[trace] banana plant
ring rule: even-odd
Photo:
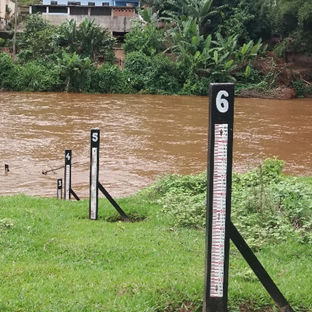
[[[115,40],[109,32],[105,29],[100,28],[95,22],[94,20],[84,19],[82,23],[78,26],[74,20],[70,20],[66,22],[60,26],[60,44],[66,52],[71,53],[75,52],[86,57],[90,57],[92,61],[96,61],[100,58],[104,59],[110,57],[109,52],[113,53],[113,47],[115,43]]]
[[[77,49],[77,25],[75,20],[71,19],[72,20],[68,20],[60,26],[59,30],[60,34],[59,43],[61,47],[65,47],[63,48],[68,51],[71,50],[76,51]]]
[[[241,47],[241,48],[236,51],[236,55],[235,57],[237,61],[241,64],[243,64],[256,57],[259,53],[262,47],[262,42],[261,37],[256,44],[255,42],[254,44],[253,40],[251,40],[247,43],[244,43]]]
[[[189,17],[194,18],[199,27],[199,34],[206,36],[208,35],[207,27],[211,24],[212,18],[220,14],[221,10],[227,5],[225,5],[214,7],[213,2],[215,0],[168,0],[167,2],[171,7],[173,9],[164,11],[163,14],[166,15],[162,19],[178,25],[184,20]]]
[[[70,92],[79,92],[83,91],[84,87],[89,83],[90,73],[94,70],[94,66],[91,61],[89,57],[84,57],[79,56],[75,51],[73,54],[69,54],[63,51],[62,57],[58,59],[58,66],[60,70],[61,76],[65,83],[65,91]],[[82,76],[85,79],[81,79]]]

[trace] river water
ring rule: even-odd
[[[0,97],[0,166],[4,169],[0,170],[0,195],[8,195],[20,193],[52,197],[56,195],[56,180],[64,175],[63,169],[43,175],[42,171],[64,165],[64,149],[71,149],[73,154],[72,187],[81,198],[88,198],[89,188],[90,129],[96,127],[101,129],[100,165],[100,181],[113,196],[124,196],[134,192],[154,182],[159,176],[169,173],[190,174],[206,171],[208,114],[208,101],[206,97],[132,95],[101,95],[54,93],[11,93],[1,92]],[[289,174],[302,175],[312,175],[312,99],[280,100],[246,99],[236,98],[235,103],[234,132],[234,170],[242,172],[257,165],[265,158],[275,156],[286,161],[285,172]],[[9,164],[10,172],[6,175],[3,164]]]

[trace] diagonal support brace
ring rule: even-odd
[[[233,242],[242,255],[245,259],[260,281],[271,297],[275,302],[279,308],[280,312],[294,312],[290,305],[285,298],[269,275],[257,258],[232,222],[230,222],[230,237]]]
[[[74,189],[70,189],[70,194],[72,194],[77,201],[80,201],[80,199],[77,194],[72,190]]]
[[[102,185],[99,181],[98,184],[98,188],[109,201],[114,207],[118,212],[122,218],[122,219],[126,221],[130,221],[129,217],[126,214],[112,197],[108,192]]]

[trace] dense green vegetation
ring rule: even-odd
[[[174,16],[182,19],[192,17],[198,19],[201,31],[201,33],[206,35],[220,32],[223,36],[238,35],[241,43],[252,39],[256,41],[260,38],[264,40],[275,38],[278,42],[278,47],[283,53],[292,52],[303,52],[311,54],[312,50],[311,40],[312,32],[312,3],[308,0],[197,0],[143,0],[143,2],[152,7],[162,17]]]
[[[0,311],[25,311],[30,312],[47,311],[111,311],[148,312],[201,311],[204,278],[204,242],[205,232],[202,228],[203,224],[204,198],[193,199],[205,192],[205,177],[200,175],[186,177],[172,176],[162,179],[155,185],[131,197],[117,200],[135,222],[120,222],[116,213],[106,200],[100,200],[99,221],[88,221],[88,201],[72,202],[23,196],[0,197],[0,285]],[[233,221],[256,251],[259,258],[295,310],[303,312],[312,311],[311,238],[311,179],[288,177],[281,174],[281,161],[267,160],[262,167],[246,174],[234,175],[233,204],[232,211]],[[242,304],[254,310],[273,307],[272,301],[234,246],[231,246],[229,289],[229,311],[238,311]],[[181,215],[184,210],[188,218]],[[196,209],[199,202],[201,209]]]
[[[92,21],[85,20],[78,27],[74,21],[69,21],[63,24],[59,27],[55,27],[48,24],[38,15],[32,15],[28,18],[24,32],[19,35],[17,42],[17,48],[19,52],[17,56],[17,61],[15,62],[5,53],[0,53],[0,87],[11,90],[42,91],[60,91],[85,92],[100,92],[104,90],[108,92],[105,88],[110,87],[112,92],[118,88],[120,75],[117,71],[117,68],[112,64],[108,71],[106,66],[97,68],[95,63],[102,62],[111,63],[114,59],[113,47],[116,41],[107,30],[103,30]],[[110,84],[106,86],[102,86],[103,81],[99,79],[103,76],[103,72],[107,74],[106,79],[110,79]]]
[[[282,175],[283,162],[277,159],[266,159],[262,165],[247,173],[243,174],[234,173],[232,191],[232,219],[248,242],[250,246],[257,249],[266,244],[275,244],[282,240],[286,240],[291,237],[303,243],[312,244],[312,181]],[[182,226],[200,228],[204,228],[205,222],[206,175],[202,174],[195,176],[183,176],[171,175],[159,180],[155,187],[156,192],[161,194],[162,212],[172,216],[175,226]]]
[[[17,60],[13,62],[6,54],[0,52],[0,88],[11,90],[46,91],[94,92],[107,93],[139,93],[183,94],[206,95],[209,83],[216,82],[232,81],[236,83],[236,90],[252,88],[264,92],[276,86],[281,70],[277,67],[273,57],[271,67],[264,69],[259,65],[266,56],[268,49],[273,51],[275,56],[287,58],[291,53],[312,54],[312,6],[309,0],[165,0],[148,0],[149,7],[143,10],[139,9],[140,19],[134,23],[133,28],[125,37],[123,47],[126,54],[125,67],[121,69],[115,66],[113,49],[115,41],[108,31],[101,29],[92,21],[85,20],[79,27],[73,21],[69,21],[58,27],[48,25],[36,14],[27,18],[25,31],[17,37]],[[295,88],[298,96],[304,96],[312,92],[309,82],[311,77],[302,78],[300,74],[290,74],[285,85]],[[11,46],[10,41],[0,44]]]

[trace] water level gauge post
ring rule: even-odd
[[[89,219],[93,220],[97,220],[98,218],[98,201],[99,167],[99,154],[100,134],[100,130],[97,128],[93,129],[91,129],[91,137],[90,160],[90,185],[89,208]]]
[[[231,83],[216,84],[210,84],[209,111],[208,149],[207,184],[206,236],[206,250],[204,299],[203,312],[227,312],[228,288],[229,243],[230,214],[231,210],[232,158],[233,132],[234,96],[234,85]]]
[[[61,179],[57,179],[57,199],[62,199],[62,189],[63,185],[62,184],[63,180],[60,178]]]
[[[65,158],[64,177],[64,199],[66,200],[70,200],[71,194],[71,174],[72,156],[72,151],[70,150],[65,150]]]

